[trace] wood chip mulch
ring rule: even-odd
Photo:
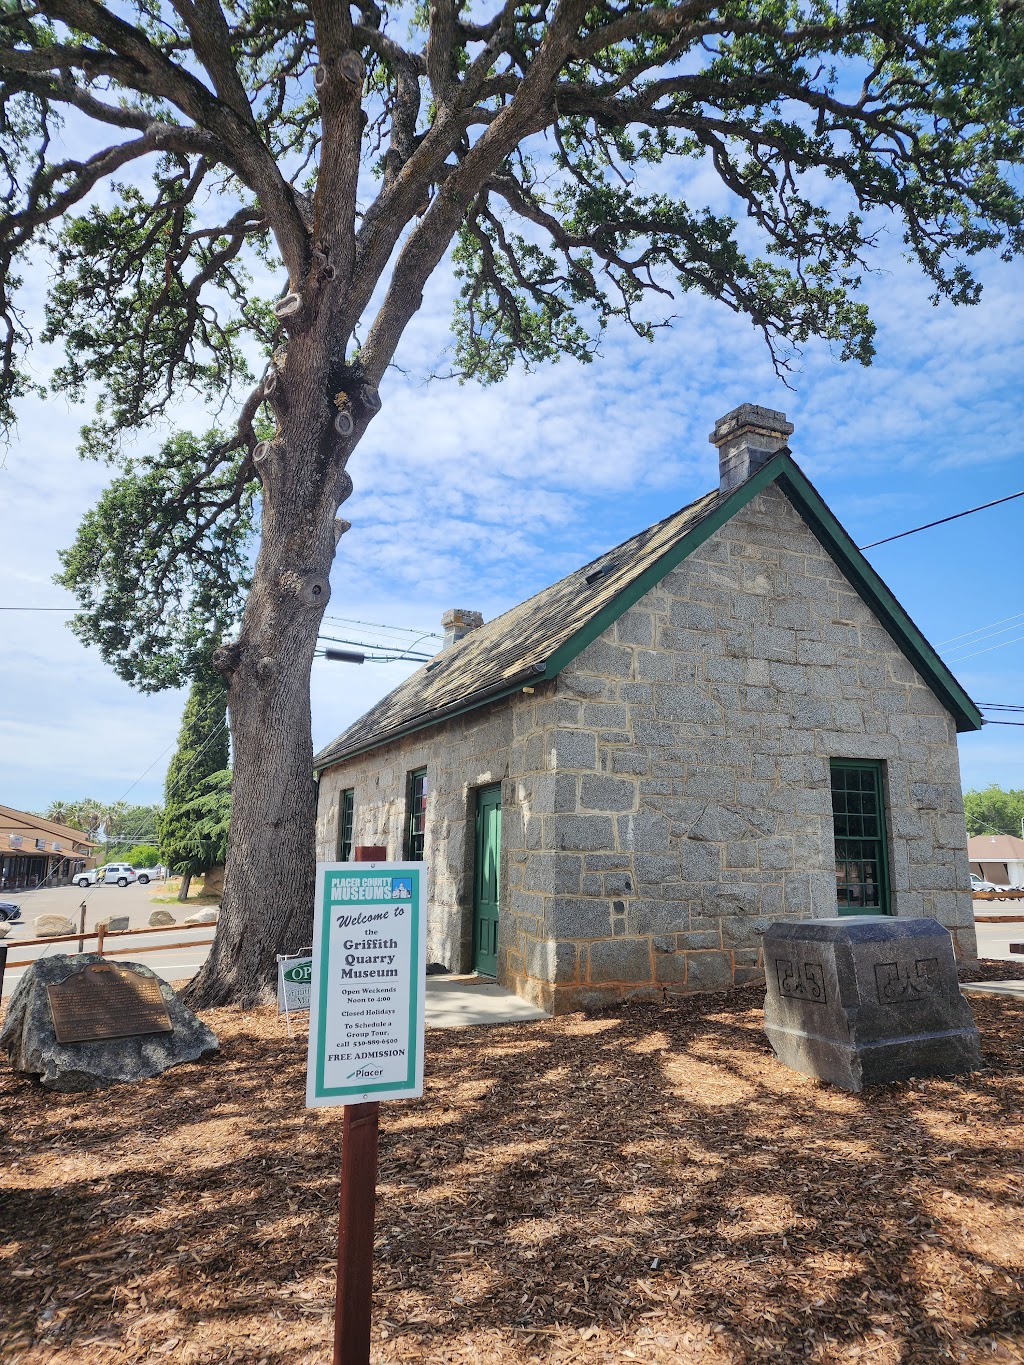
[[[1024,1003],[973,996],[987,1066],[969,1077],[904,1082],[853,1096],[790,1072],[773,1059],[761,1029],[761,992],[751,988],[538,1023],[429,1032],[427,1098],[382,1106],[372,1359],[470,1365],[600,1365],[628,1361],[725,1365],[1024,1361]],[[103,1365],[140,1361],[324,1365],[330,1360],[341,1111],[304,1109],[305,1047],[270,1010],[208,1012],[224,1050],[215,1062],[179,1067],[150,1082],[77,1097],[59,1097],[0,1067],[0,1360],[5,1365]]]

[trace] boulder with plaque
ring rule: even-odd
[[[215,1034],[176,997],[172,987],[145,965],[111,961],[96,954],[55,955],[37,960],[24,974],[10,999],[0,1040],[15,1070],[35,1076],[47,1088],[64,1092],[90,1091],[111,1084],[137,1081],[159,1074],[171,1066],[212,1056],[220,1048]]]
[[[879,916],[849,916],[773,923],[764,933],[763,945],[767,990],[764,1015],[765,1032],[778,1059],[794,1069],[857,1093],[868,1085],[923,1076],[950,1075],[981,1067],[980,1040],[969,1005],[960,990],[950,933],[934,919]]]

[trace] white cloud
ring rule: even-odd
[[[1020,357],[1024,350],[1024,267],[982,263],[987,293],[977,309],[932,308],[927,286],[902,259],[895,233],[878,253],[883,272],[866,279],[865,295],[879,324],[878,358],[868,370],[836,364],[823,344],[810,344],[791,392],[775,376],[755,329],[714,302],[691,294],[678,305],[679,321],[650,345],[621,329],[607,335],[601,356],[587,367],[567,361],[486,389],[421,379],[442,365],[450,337],[451,274],[442,268],[431,282],[397,360],[407,373],[390,372],[383,389],[384,407],[350,465],[356,491],[342,513],[352,521],[333,573],[330,613],[435,630],[445,607],[465,606],[492,616],[714,485],[718,466],[707,436],[717,418],[743,400],[785,409],[796,425],[793,450],[860,544],[1016,489],[1022,448]],[[140,697],[118,680],[50,614],[1,612],[4,650],[0,800],[37,807],[58,796],[116,796],[175,738],[181,696]],[[58,605],[67,599],[50,581],[83,513],[108,478],[108,470],[76,460],[77,431],[86,415],[58,400],[24,403],[21,432],[0,476],[0,605]],[[929,635],[942,639],[1012,612],[1019,600],[1019,503],[872,554],[872,560]],[[327,742],[408,671],[405,666],[316,663],[312,680],[315,744]],[[1024,731],[994,727],[962,741],[966,780],[1024,786]],[[983,700],[1022,702],[1020,646],[1003,651],[961,678]],[[726,207],[718,183],[704,168],[683,179],[691,202]],[[165,762],[161,760],[136,791],[141,800],[158,796]],[[208,418],[192,403],[180,418],[201,429]],[[34,361],[45,376],[54,355],[41,350]],[[32,279],[29,301],[37,306],[42,278]]]

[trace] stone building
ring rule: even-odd
[[[445,648],[319,754],[318,857],[351,857],[354,845],[383,846],[390,858],[425,857],[430,869],[428,956],[455,971],[478,970],[556,1013],[634,995],[716,989],[761,975],[760,932],[772,919],[866,913],[935,917],[952,932],[959,957],[976,956],[956,734],[981,726],[979,712],[798,468],[784,442],[793,429],[781,413],[745,404],[718,422],[711,439],[720,451],[721,486],[485,625],[475,612],[447,612]]]

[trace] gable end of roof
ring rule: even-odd
[[[955,721],[958,732],[979,730],[984,722],[977,707],[852,540],[785,447],[754,474],[724,497],[708,495],[602,556],[487,625],[493,627],[577,577],[601,562],[619,567],[622,550],[690,512],[693,520],[682,527],[676,539],[618,588],[604,597],[578,628],[563,637],[547,655],[521,657],[497,680],[440,705],[431,705],[425,696],[423,710],[405,716],[396,724],[373,730],[374,714],[403,689],[430,670],[430,664],[365,715],[313,760],[318,771],[512,694],[528,684],[553,679],[609,627],[770,484],[778,486]],[[457,651],[480,642],[481,627],[454,648],[451,663],[457,667]]]

